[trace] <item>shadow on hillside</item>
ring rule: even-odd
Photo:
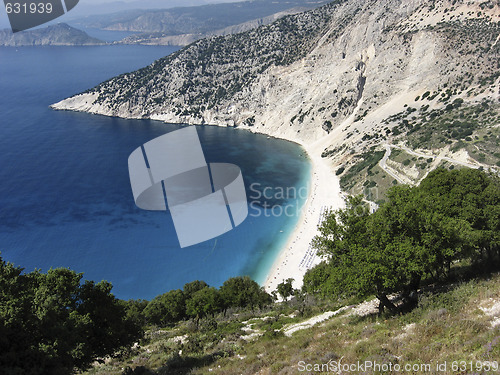
[[[178,355],[165,362],[164,366],[155,371],[143,366],[139,366],[134,369],[127,367],[122,373],[122,375],[185,375],[190,374],[193,369],[210,365],[223,355],[220,353],[212,353],[212,354],[199,357],[189,357],[191,356],[182,357]]]
[[[432,295],[438,296],[452,291],[458,288],[464,283],[470,282],[474,280],[488,280],[495,275],[500,273],[500,262],[496,261],[487,265],[483,263],[468,265],[461,265],[452,269],[449,275],[445,278],[436,280],[428,279],[423,282],[418,291],[418,303],[413,306],[405,306],[403,298],[400,294],[394,294],[389,297],[390,301],[398,308],[398,313],[392,313],[386,310],[382,313],[374,311],[360,316],[353,317],[353,321],[375,320],[380,317],[387,319],[396,315],[404,315],[410,313],[421,306],[421,301],[425,296]]]
[[[185,356],[187,357],[176,356],[168,360],[165,365],[158,369],[157,374],[166,375],[185,375],[191,373],[191,370],[201,367],[207,366],[215,362],[223,353],[211,353],[213,354],[206,355],[199,357],[195,357]]]

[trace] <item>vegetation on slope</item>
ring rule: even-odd
[[[116,354],[122,349],[130,347],[141,335],[141,327],[126,316],[125,308],[111,293],[111,284],[104,281],[97,284],[91,281],[82,282],[82,275],[66,269],[53,269],[44,274],[38,271],[23,274],[22,269],[0,259],[0,366],[2,374],[70,374],[76,369],[82,370],[88,368],[96,358]]]
[[[377,166],[369,168],[365,165],[359,173],[353,173],[362,167],[367,153],[382,150],[382,144],[404,145],[430,156],[421,158],[409,157],[401,161],[411,160],[409,164],[392,164],[404,180],[416,184],[430,171],[445,164],[426,162],[429,157],[434,158],[440,155],[456,159],[488,169],[500,166],[500,156],[498,152],[499,136],[498,126],[500,121],[498,101],[495,96],[498,89],[499,67],[497,56],[500,50],[500,45],[497,41],[500,24],[489,16],[480,12],[457,13],[456,8],[465,5],[458,0],[449,6],[433,2],[423,3],[422,8],[405,21],[385,27],[384,34],[395,33],[403,40],[403,45],[411,50],[413,41],[421,37],[437,37],[441,42],[429,45],[429,50],[433,50],[436,68],[428,74],[439,72],[440,80],[437,85],[429,85],[426,81],[419,82],[418,88],[422,93],[409,100],[404,106],[404,110],[398,110],[383,120],[371,120],[369,115],[385,105],[380,100],[380,90],[375,90],[373,96],[365,96],[352,125],[347,133],[342,146],[330,147],[323,152],[323,157],[334,158],[339,165],[342,189],[352,194],[363,193],[368,200],[384,201],[389,188],[399,182]],[[437,17],[437,11],[443,11],[441,21],[426,24],[427,18]],[[480,8],[493,9],[496,5],[490,1],[481,2]],[[401,59],[394,64],[403,70],[409,62]],[[446,166],[452,168],[461,167],[459,163],[447,162]],[[369,127],[364,124],[367,120],[374,122]],[[367,184],[376,188],[376,193],[369,189]],[[390,78],[398,79],[395,72]]]
[[[307,292],[341,297],[354,295],[363,297],[374,295],[379,299],[381,312],[385,307],[395,314],[400,310],[412,310],[418,303],[418,290],[425,279],[435,282],[450,275],[452,265],[465,262],[486,267],[500,261],[500,178],[487,176],[484,172],[468,169],[450,171],[439,169],[431,173],[418,187],[396,186],[389,191],[388,201],[371,215],[362,205],[359,197],[350,200],[347,209],[329,215],[319,228],[321,234],[313,240],[313,245],[329,258],[327,262],[308,271],[304,278],[304,285]],[[386,297],[391,293],[399,293],[403,302],[398,308]]]
[[[329,214],[313,244],[328,256],[326,261],[306,273],[303,290],[293,290],[289,279],[277,287],[285,302],[271,304],[273,298],[248,277],[231,278],[216,290],[200,280],[186,284],[182,290],[170,291],[150,301],[118,301],[110,293],[111,285],[107,283],[80,282],[82,275],[63,269],[22,274],[20,269],[2,261],[0,271],[0,363],[5,374],[32,373],[67,374],[87,368],[97,358],[89,374],[251,374],[261,371],[284,374],[297,372],[300,366],[309,363],[331,364],[341,358],[344,363],[354,363],[358,360],[397,364],[425,364],[440,361],[464,361],[483,364],[497,359],[500,350],[495,313],[500,295],[500,279],[495,275],[492,280],[473,280],[498,268],[500,261],[500,179],[477,170],[451,170],[439,169],[428,176],[419,187],[393,187],[388,200],[376,213],[369,214],[357,198],[351,199],[348,209]],[[291,325],[327,310],[338,310],[326,324],[291,334]],[[379,309],[371,302],[355,309],[339,308],[373,296],[379,299]]]
[[[499,104],[486,99],[474,105],[464,105],[464,99],[456,98],[451,103],[444,92],[440,98],[445,100],[443,108],[430,110],[428,105],[423,105],[417,113],[415,108],[409,107],[407,111],[396,114],[387,119],[384,123],[397,122],[400,123],[391,130],[396,140],[400,139],[400,134],[404,134],[410,147],[416,149],[420,148],[433,149],[442,148],[450,145],[452,149],[457,150],[465,147],[464,142],[475,142],[479,147],[483,147],[480,136],[487,135],[486,140],[492,136],[493,146],[499,147],[500,139],[496,133],[495,125],[500,123]],[[487,153],[493,155],[493,149],[487,149]]]
[[[196,42],[175,53],[157,61],[151,65],[135,72],[122,75],[105,82],[87,92],[98,92],[96,103],[105,104],[113,110],[126,103],[132,106],[140,105],[147,113],[152,113],[166,105],[174,105],[177,115],[192,115],[201,117],[201,113],[206,109],[214,108],[224,100],[239,93],[271,65],[288,65],[307,55],[325,30],[331,17],[330,10],[340,1],[335,1],[321,8],[297,15],[283,17],[272,24],[240,34],[207,38]]]
[[[404,111],[395,114],[382,121],[384,133],[365,134],[362,140],[371,140],[374,145],[365,153],[355,154],[339,168],[342,189],[352,194],[363,193],[368,200],[383,202],[390,187],[398,182],[377,165],[384,153],[378,145],[383,142],[407,145],[410,149],[419,151],[420,156],[411,155],[393,146],[389,160],[390,166],[402,177],[416,185],[431,171],[446,164],[434,162],[444,151],[450,159],[456,158],[457,162],[448,161],[446,165],[448,169],[462,168],[461,161],[470,164],[475,163],[483,169],[499,170],[500,164],[500,154],[498,150],[500,143],[499,114],[500,105],[492,100],[484,99],[476,103],[467,103],[460,97],[452,99],[458,92],[450,90],[439,92],[427,92],[415,98],[416,108],[408,105]],[[325,150],[322,157],[328,157],[343,151],[342,149]],[[430,110],[432,101],[441,101],[443,106]],[[459,156],[466,150],[467,158]],[[371,192],[371,188],[376,188],[376,193]]]

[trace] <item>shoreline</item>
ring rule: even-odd
[[[277,285],[288,278],[293,278],[293,288],[300,288],[303,283],[303,277],[307,270],[320,263],[321,259],[310,245],[314,236],[319,233],[317,228],[326,209],[336,210],[345,206],[341,193],[339,179],[335,174],[328,162],[315,152],[311,147],[300,143],[307,153],[311,162],[311,174],[309,195],[301,210],[301,215],[286,244],[275,259],[263,285],[264,289],[269,293],[276,289]]]
[[[327,136],[308,143],[295,137],[288,137],[276,131],[267,131],[261,128],[235,127],[216,123],[198,124],[187,121],[179,121],[178,124],[201,126],[213,126],[233,128],[261,134],[299,144],[303,147],[307,154],[311,163],[310,191],[308,197],[301,210],[301,215],[297,222],[286,243],[275,258],[271,267],[266,274],[265,281],[262,285],[267,292],[275,290],[278,284],[289,278],[294,278],[293,287],[299,289],[302,285],[302,279],[307,270],[322,261],[310,246],[313,237],[319,233],[317,228],[324,210],[329,208],[335,210],[343,208],[345,204],[340,188],[340,181],[328,160],[321,157],[322,143],[333,135]],[[114,116],[127,119],[138,119],[137,117],[118,114],[103,113],[98,110],[91,111],[86,101],[81,107],[82,93],[73,97],[51,105],[52,110],[68,110],[110,117]],[[167,123],[174,123],[171,118],[167,119],[163,116],[152,116],[147,119]],[[71,104],[66,106],[62,103],[70,100]]]

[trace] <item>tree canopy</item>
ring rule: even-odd
[[[212,315],[223,309],[222,308],[222,301],[218,290],[212,287],[206,287],[201,289],[194,293],[190,299],[186,303],[186,311],[187,315],[192,317],[196,319],[196,321],[208,315]]]
[[[186,318],[192,318],[197,321],[202,318],[222,312],[229,308],[259,308],[272,303],[272,297],[254,281],[247,276],[229,278],[219,289],[211,287],[205,282],[198,280],[185,284],[182,290],[173,290],[156,297],[145,306],[137,301],[127,301],[130,313],[138,320],[138,316],[143,316],[146,324],[154,324],[163,326],[175,323]]]
[[[87,369],[96,359],[114,355],[127,348],[142,337],[142,329],[149,324],[168,325],[186,318],[193,318],[196,322],[205,317],[219,313],[228,307],[247,308],[261,307],[272,302],[271,296],[249,277],[237,277],[227,280],[219,290],[198,279],[185,285],[183,290],[173,290],[158,296],[151,301],[137,300],[124,301],[118,299],[111,293],[112,285],[105,281],[97,283],[83,279],[83,274],[62,268],[49,270],[46,274],[38,271],[23,274],[23,269],[5,261],[0,258],[0,372],[7,375],[28,374],[65,374]]]
[[[416,292],[423,278],[428,277],[438,279],[448,276],[452,263],[464,260],[493,263],[499,260],[500,206],[500,188],[499,179],[477,170],[465,169],[450,171],[439,169],[430,173],[418,187],[396,186],[388,192],[388,201],[372,214],[364,207],[360,197],[349,199],[346,209],[329,213],[319,229],[320,233],[313,241],[313,246],[328,256],[328,261],[310,270],[304,278],[304,289],[309,292],[335,296],[357,295],[361,296],[376,295],[383,306],[393,311],[397,310],[387,297],[388,293],[398,292],[402,294],[405,308],[416,304]]]
[[[259,308],[272,302],[271,296],[253,280],[246,276],[238,277],[231,278],[224,282],[220,289],[221,296],[225,307],[249,307],[253,308],[258,306]]]
[[[205,281],[196,280],[185,284],[183,288],[183,291],[185,295],[186,299],[190,299],[194,293],[209,286]]]
[[[185,293],[180,289],[170,291],[159,296],[150,301],[144,310],[144,314],[148,321],[153,324],[163,325],[176,322],[182,319],[186,316],[186,300]]]
[[[277,291],[282,297],[285,302],[290,296],[294,295],[293,283],[294,279],[292,278],[288,278],[277,285]]]

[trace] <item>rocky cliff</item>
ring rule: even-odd
[[[334,2],[314,10],[282,18],[271,24],[241,34],[203,39],[141,70],[114,78],[84,93],[57,103],[52,107],[114,116],[157,119],[166,121],[241,127],[313,145],[337,165],[351,166],[356,156],[374,150],[373,146],[406,141],[411,134],[419,148],[441,150],[459,144],[480,149],[482,144],[467,143],[466,136],[479,142],[483,140],[483,129],[487,142],[486,153],[493,155],[499,141],[498,127],[500,6],[498,1],[381,0],[377,1],[348,0]],[[474,118],[474,113],[484,113],[484,121],[478,123]],[[500,162],[500,153],[497,159],[489,160],[490,165]],[[433,132],[439,132],[438,140],[433,138]],[[458,132],[447,131],[458,126]]]

